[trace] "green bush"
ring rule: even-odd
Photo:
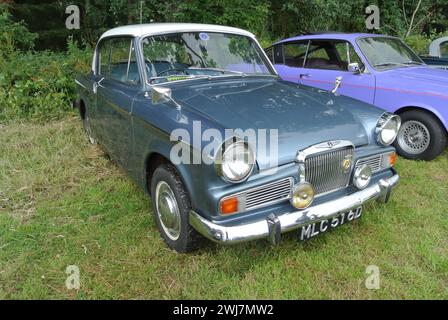
[[[46,121],[52,119],[59,118],[70,109],[72,101],[75,95],[75,88],[74,77],[79,73],[84,73],[89,70],[92,50],[87,46],[83,49],[79,49],[76,43],[72,41],[68,41],[68,49],[66,53],[38,52],[31,51],[37,36],[28,30],[23,22],[14,22],[6,6],[0,3],[0,122],[6,122],[19,119],[27,119],[37,121]]]
[[[38,37],[38,35],[29,31],[23,21],[18,22],[14,22],[10,13],[7,5],[0,3],[0,51],[5,51],[13,46],[23,50],[28,50],[33,48],[35,41]]]
[[[92,50],[88,48],[82,50],[77,47],[75,43],[70,42],[67,53],[35,52],[22,52],[15,50],[3,54],[3,58],[0,64],[0,122],[6,122],[18,119],[26,119],[36,121],[45,121],[59,118],[71,108],[71,104],[75,96],[75,85],[74,78],[77,74],[87,72],[90,68],[91,54]]]
[[[417,54],[422,55],[428,54],[428,49],[431,42],[431,38],[423,35],[411,35],[405,39],[405,41]]]

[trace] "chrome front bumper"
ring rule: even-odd
[[[258,220],[253,222],[231,226],[222,226],[206,219],[193,211],[190,211],[190,215],[189,220],[192,227],[205,237],[213,241],[223,244],[233,244],[257,239],[266,238],[273,244],[279,244],[281,237],[281,233],[288,232],[299,228],[305,225],[327,219],[340,213],[349,211],[358,207],[372,200],[378,200],[386,203],[389,199],[392,188],[398,184],[399,178],[398,173],[389,178],[380,180],[375,184],[365,189],[343,197],[314,206],[304,210],[291,212],[278,215],[271,214],[267,219]]]

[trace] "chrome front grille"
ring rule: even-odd
[[[344,188],[348,186],[353,166],[352,163],[353,161],[354,147],[350,145],[343,146],[334,150],[330,148],[327,150],[306,156],[305,161],[305,180],[313,185],[315,190],[316,194],[322,194]],[[347,168],[347,163],[350,166]]]
[[[356,167],[359,167],[363,165],[366,165],[370,167],[373,173],[380,171],[383,168],[381,167],[382,161],[382,155],[380,154],[378,155],[377,155],[361,159],[356,163]]]
[[[285,200],[289,199],[291,195],[291,191],[293,183],[293,178],[287,178],[275,182],[251,189],[245,192],[245,210],[250,210],[258,207],[276,203]]]

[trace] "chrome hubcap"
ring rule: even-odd
[[[157,213],[163,229],[166,235],[172,240],[178,240],[180,233],[180,225],[181,221],[179,208],[174,193],[168,184],[164,181],[160,181],[156,187],[156,192],[155,196],[156,202],[156,207]]]
[[[400,129],[397,140],[400,147],[406,152],[412,154],[419,154],[425,151],[429,147],[430,141],[430,134],[428,128],[422,123],[418,121],[413,120],[403,123]]]

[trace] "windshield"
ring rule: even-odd
[[[151,83],[166,82],[201,77],[211,77],[227,75],[274,75],[258,45],[250,37],[232,34],[205,32],[191,32],[148,37],[143,40],[143,51],[148,77]]]
[[[361,50],[371,65],[377,69],[383,69],[409,66],[414,65],[423,64],[422,60],[409,48],[399,39],[395,38],[389,38],[374,37],[370,38],[363,38],[356,40]]]

